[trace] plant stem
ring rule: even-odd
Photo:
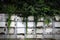
[[[27,31],[28,25],[27,27],[28,18],[26,16],[26,33],[27,35]]]
[[[11,14],[8,14],[8,26],[7,24],[8,28],[8,32],[9,31],[11,22],[10,17],[11,19]]]

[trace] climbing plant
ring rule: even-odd
[[[8,0],[8,1],[0,1],[1,2],[0,8],[1,8],[1,11],[6,11],[8,13],[9,16],[8,16],[8,27],[10,27],[10,23],[11,23],[11,21],[10,18],[12,14],[16,13],[16,14],[19,13],[19,14],[22,14],[23,20],[25,20],[26,23],[26,31],[27,31],[27,28],[28,26],[27,26],[27,18],[28,16],[34,16],[34,20],[36,25],[37,23],[38,18],[44,17],[45,18],[45,21],[44,21],[47,25],[51,20],[48,18],[47,17],[51,17],[51,18],[55,17],[56,15],[60,15],[60,5],[59,4],[60,4],[60,0]],[[4,5],[6,5],[6,7]],[[6,8],[4,9],[4,8]],[[25,20],[26,19],[26,20]]]
[[[9,32],[11,21],[11,15],[16,11],[16,7],[13,6],[15,5],[7,5],[7,8],[6,6],[4,10],[6,11],[6,14],[8,14],[8,18],[7,22],[8,30]]]

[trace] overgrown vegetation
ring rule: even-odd
[[[0,0],[0,12],[3,12],[8,13],[9,17],[8,18],[8,28],[10,25],[11,20],[10,22],[11,13],[12,14],[16,13],[17,14],[18,13],[23,15],[19,15],[22,16],[24,18],[26,18],[26,30],[27,28],[27,17],[32,15],[33,17],[34,15],[34,20],[36,25],[37,23],[38,18],[39,18],[43,17],[47,19],[45,21],[47,24],[51,21],[46,17],[50,17],[53,18],[57,15],[60,15],[60,7],[59,3],[60,5],[60,0],[4,0],[2,1]]]

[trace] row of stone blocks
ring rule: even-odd
[[[36,38],[29,38],[23,39],[25,38],[21,39],[22,38],[15,39],[17,38],[11,39],[12,38],[8,39],[4,38],[5,39],[0,38],[0,40],[56,40],[54,39],[46,38],[48,39],[44,38],[46,39]]]

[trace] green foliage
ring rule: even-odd
[[[44,4],[44,0],[39,0],[38,3],[42,4],[43,2]]]
[[[60,8],[57,7],[57,9],[54,7],[55,6],[55,4],[58,5],[59,2],[59,0],[8,0],[7,3],[3,4],[6,5],[6,8],[4,9],[3,6],[2,9],[4,9],[4,11],[12,12],[13,13],[13,12],[16,12],[18,10],[19,11],[23,14],[23,16],[37,15],[36,14],[40,16],[43,15],[43,16],[49,15],[49,16],[53,16],[53,15],[60,14],[60,12],[56,13],[57,11],[60,11]],[[57,11],[53,11],[53,10],[57,10]],[[15,10],[17,8],[17,10]],[[7,10],[5,10],[5,9],[7,9]],[[53,15],[51,15],[52,13]],[[2,4],[2,1],[1,4]],[[16,8],[13,7],[16,7]],[[7,4],[8,3],[8,5]],[[52,6],[54,6],[52,7]],[[58,3],[57,3],[58,2]],[[55,3],[55,4],[54,3]],[[12,5],[12,6],[11,6]],[[60,6],[59,7],[60,7]],[[53,7],[54,7],[54,8]],[[55,9],[54,8],[55,8]],[[59,9],[59,10],[58,9]],[[15,10],[15,11],[14,11]]]
[[[16,11],[16,7],[13,6],[15,5],[6,5],[5,10],[7,13],[11,14],[15,12]]]
[[[10,29],[11,19],[10,21],[12,13],[14,13],[16,11],[16,7],[13,6],[15,5],[7,5],[9,6],[5,7],[5,10],[8,15],[8,20],[7,25],[8,23],[7,27],[8,25],[8,31]]]
[[[32,15],[35,17],[34,20],[36,25],[37,23],[38,18],[42,17],[46,18],[45,21],[46,25],[47,24],[51,21],[46,17],[51,17],[52,18],[56,16],[54,15],[59,15],[60,17],[60,7],[59,3],[60,5],[60,0],[10,0],[6,1],[6,2],[4,5],[2,1],[0,7],[2,4],[3,8],[2,6],[2,10],[4,10],[7,14],[8,12],[9,17],[8,18],[8,27],[9,27],[11,22],[10,19],[11,15],[16,12],[17,12],[21,13],[24,19],[23,22],[25,20],[26,22],[26,31],[27,29],[27,18],[26,21],[25,18]],[[7,6],[4,7],[5,4]],[[7,4],[8,2],[8,6]]]
[[[48,25],[51,21],[49,17],[45,19],[44,23]]]
[[[8,25],[8,30],[9,32],[11,22],[10,17],[11,19],[11,14],[8,15],[8,20],[7,25],[8,23],[7,27]]]

